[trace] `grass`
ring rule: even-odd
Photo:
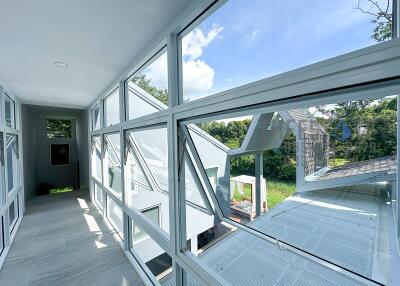
[[[286,181],[282,181],[267,179],[267,205],[268,209],[270,209],[282,202],[282,201],[288,197],[289,197],[295,193],[296,189],[296,187],[295,182]]]
[[[329,167],[339,167],[344,165],[350,162],[350,160],[342,158],[330,158],[329,161]]]
[[[57,188],[49,190],[49,194],[57,194],[62,193],[69,192],[73,191],[73,188],[71,187],[64,187],[60,188]]]
[[[296,190],[295,182],[274,180],[267,179],[267,205],[268,209],[270,209],[277,205],[287,198],[294,194]],[[245,200],[251,201],[251,188],[250,184],[245,184],[244,189],[244,193],[240,194],[237,188],[234,191],[234,201],[239,202]]]

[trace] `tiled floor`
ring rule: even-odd
[[[118,243],[114,240],[112,232],[108,230],[97,211],[90,201],[88,191],[75,191],[75,192],[39,197],[27,202],[26,212],[4,265],[0,273],[0,285],[25,286],[65,286],[93,285],[100,286],[117,286],[144,285],[128,261]]]

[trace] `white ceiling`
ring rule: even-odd
[[[159,37],[165,28],[195,0],[88,0],[33,0],[14,1],[0,0],[0,80],[22,102],[34,104],[85,108],[102,92],[138,57],[143,54],[144,50]],[[53,61],[61,61],[70,64],[67,69],[54,66]]]

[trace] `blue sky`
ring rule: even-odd
[[[205,33],[217,27],[221,30],[215,38],[203,49],[202,54],[198,59],[202,60],[214,70],[213,86],[208,93],[219,91],[273,75],[364,47],[375,44],[371,38],[372,28],[370,17],[355,9],[358,0],[337,0],[333,1],[301,0],[290,0],[286,1],[272,0],[253,0],[249,1],[239,0],[230,0],[203,22],[198,28]]]
[[[183,40],[183,77],[185,98],[194,99],[274,75],[365,47],[376,43],[371,37],[373,27],[370,16],[362,13],[356,9],[358,0],[336,0],[332,1],[310,0],[229,0],[186,36]],[[166,68],[166,56],[164,55],[145,71],[156,86],[166,88],[167,81]],[[364,8],[368,9],[367,0],[360,0]]]

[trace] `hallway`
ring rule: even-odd
[[[0,272],[0,285],[29,286],[73,285],[77,286],[81,285],[112,286],[144,285],[131,265],[113,236],[114,232],[108,229],[90,199],[88,191],[75,191],[73,192],[43,196],[27,201],[26,212],[3,268]]]

